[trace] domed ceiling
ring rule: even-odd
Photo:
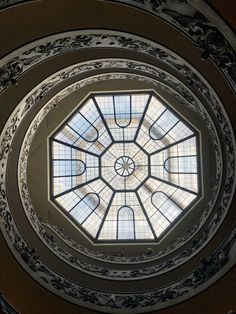
[[[50,181],[51,199],[71,217],[95,240],[118,240],[157,240],[165,230],[172,227],[177,218],[186,211],[186,207],[191,207],[193,200],[197,198],[199,190],[198,184],[199,178],[197,160],[200,154],[195,132],[165,106],[156,96],[149,92],[124,94],[92,95],[85,102],[50,138]]]
[[[89,10],[103,12],[104,19],[86,20],[80,12],[76,27],[65,28],[57,21],[58,29],[52,27],[29,39],[24,39],[19,47],[2,57],[0,67],[0,99],[8,106],[4,114],[5,123],[1,135],[1,174],[0,178],[1,230],[10,249],[20,264],[36,281],[55,294],[75,304],[106,313],[140,313],[162,309],[186,300],[210,286],[235,264],[235,223],[236,215],[231,206],[235,188],[235,142],[233,129],[236,70],[234,45],[235,37],[229,28],[204,1],[181,1],[121,0],[117,1],[94,1],[93,5],[83,2],[72,5],[89,15]],[[27,6],[27,1],[8,1],[0,3],[1,8],[20,2],[22,7]],[[35,0],[30,5],[41,6]]]

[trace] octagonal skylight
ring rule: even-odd
[[[199,152],[198,133],[182,117],[166,104],[154,92],[143,92],[104,94],[91,94],[84,102],[54,133],[50,138],[50,163],[51,167],[50,176],[50,199],[70,218],[95,242],[102,241],[156,241],[168,230],[173,227],[177,220],[186,213],[199,196],[200,187],[199,172]]]

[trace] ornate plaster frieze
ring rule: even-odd
[[[236,230],[233,230],[226,241],[210,256],[202,260],[200,265],[192,272],[177,282],[160,289],[157,289],[143,293],[126,293],[120,294],[116,293],[99,291],[80,286],[70,281],[65,279],[54,272],[40,261],[35,250],[28,247],[24,241],[16,234],[15,241],[15,254],[22,262],[25,268],[33,277],[37,279],[47,288],[70,301],[93,309],[98,309],[101,311],[111,313],[124,313],[124,311],[129,311],[129,313],[146,312],[172,305],[182,301],[187,297],[200,292],[209,285],[209,281],[213,282],[219,278],[224,272],[226,268],[230,268],[234,262],[236,254],[236,247],[235,243],[236,237]]]
[[[193,41],[195,46],[201,49],[203,59],[211,58],[216,65],[225,75],[235,89],[236,87],[236,54],[230,43],[218,28],[210,22],[208,18],[202,14],[200,8],[203,1],[198,2],[189,0],[126,0],[104,0],[104,1],[130,5],[132,7],[141,9],[167,22],[174,27],[188,36]],[[15,79],[23,70],[23,64],[16,59],[15,61],[3,70],[3,77],[6,85],[10,84],[12,79]],[[0,9],[6,8],[9,5],[27,2],[27,0],[0,0]],[[218,23],[222,25],[222,20],[218,17]],[[65,52],[70,45],[70,44],[65,49]]]
[[[43,239],[50,244],[54,251],[66,260],[73,261],[73,266],[80,266],[81,263],[76,259],[67,254],[52,241],[50,237],[46,236],[39,225],[34,213],[33,217],[31,216],[34,210],[30,200],[30,195],[27,186],[26,172],[27,170],[27,158],[29,154],[30,145],[32,141],[34,133],[48,110],[44,108],[36,117],[33,121],[23,143],[20,157],[19,172],[19,183],[22,200],[22,202],[31,222],[33,223],[37,233],[43,234]],[[157,266],[140,270],[135,272],[127,271],[120,272],[116,270],[112,271],[91,267],[82,264],[82,268],[85,268],[86,272],[90,268],[93,272],[108,277],[127,278],[133,279],[141,277],[139,276],[156,275],[161,271],[167,271],[185,261],[187,256],[188,259],[194,251],[194,249],[191,251],[188,250],[185,254],[181,253],[181,258],[179,256],[169,262],[168,261]],[[132,61],[128,60],[111,60],[110,63],[106,60],[98,60],[93,62],[85,63],[76,67],[71,67],[70,70],[65,70],[57,74],[58,78],[52,77],[51,80],[47,80],[50,87],[55,86],[51,83],[59,82],[63,81],[63,77],[71,77],[71,73],[76,73],[82,70],[91,70],[93,67],[106,69],[106,67],[115,69],[118,66],[122,68],[132,68],[133,70],[142,69],[144,73],[148,73],[148,69],[150,66]],[[206,208],[204,214],[194,228],[193,228],[183,237],[185,241],[181,241],[179,239],[169,247],[165,248],[165,255],[177,248],[198,231],[203,224],[209,213],[214,203],[217,193],[218,182],[215,186],[215,193]],[[149,260],[153,260],[159,257],[163,256],[163,252],[156,252],[151,255],[149,250],[147,253],[139,257],[128,257],[128,256],[120,258],[115,256],[101,256],[101,260],[125,263],[147,262]],[[70,246],[77,249],[84,254],[85,252],[91,256],[91,253],[94,258],[99,258],[100,254],[93,252],[89,252],[82,247],[77,242],[76,246],[73,242],[69,242]],[[166,83],[170,82],[170,76],[167,72],[164,76],[164,70],[156,69],[155,71],[167,79]],[[162,88],[167,86],[147,78],[145,79],[149,84],[158,86]],[[38,99],[40,93],[40,88],[45,88],[45,83],[42,83],[40,87],[33,94],[34,99]],[[209,119],[205,120],[205,116],[203,113],[203,119],[210,126],[208,130],[212,132],[214,128]],[[54,107],[55,103],[52,99],[47,105],[50,110]],[[196,106],[195,110],[200,110],[201,114],[205,111],[199,108],[203,107],[201,104]],[[26,101],[32,102],[32,95],[26,95]],[[220,177],[220,165],[218,165],[218,173],[216,177]],[[169,90],[171,94],[177,94],[173,90]],[[78,84],[75,84],[73,90],[78,88]],[[151,73],[154,73],[154,68],[155,67],[151,67]],[[142,79],[136,75],[133,76],[139,80]],[[219,144],[216,140],[215,147],[219,146]],[[219,164],[222,156],[218,156],[218,157]],[[65,98],[65,93],[63,90],[62,94]],[[179,82],[177,85],[181,85],[183,90],[184,88]],[[80,87],[84,84],[80,82]],[[118,78],[122,76],[117,74]],[[71,87],[67,88],[71,91]],[[183,96],[177,95],[181,98]],[[196,99],[196,105],[198,102]],[[66,242],[68,243],[68,238]]]
[[[168,49],[156,43],[146,39],[145,40],[137,36],[120,32],[108,31],[104,30],[104,31],[81,30],[68,33],[57,34],[37,41],[37,45],[34,43],[29,44],[24,48],[17,49],[17,54],[14,52],[4,58],[0,62],[0,92],[12,84],[14,84],[17,78],[32,67],[49,58],[71,51],[79,51],[85,48],[111,48],[129,49],[144,55],[150,56],[166,65],[168,65],[176,71],[190,84],[192,89],[198,90],[199,88],[206,89],[204,81],[194,69],[183,59]]]
[[[200,4],[187,0],[120,0],[115,1],[129,5],[133,7],[141,9],[154,15],[169,23],[174,27],[183,32],[194,42],[195,46],[200,48],[202,51],[202,58],[206,59],[210,57],[213,61],[225,75],[232,85],[235,90],[236,86],[236,54],[230,43],[216,26],[211,23],[198,9],[203,1]],[[4,83],[7,85],[16,79],[19,74],[23,71],[22,64],[16,60],[3,70],[2,75]],[[10,5],[26,2],[25,0],[0,0],[0,9],[5,8]],[[220,18],[218,18],[219,24],[223,24]],[[106,0],[111,2],[112,0]]]
[[[27,1],[25,0],[0,0],[0,9],[3,9],[8,7],[12,5],[19,4]]]
[[[4,185],[6,166],[10,145],[21,119],[22,108],[16,108],[3,131],[1,151],[1,160],[3,164],[3,171],[1,168],[1,197],[0,201],[1,207],[2,229],[7,241],[13,252],[22,262],[24,267],[36,278],[48,288],[73,302],[81,304],[91,308],[98,308],[104,312],[122,313],[125,309],[132,308],[134,313],[138,306],[143,311],[148,311],[152,309],[165,307],[167,303],[176,303],[191,295],[195,291],[199,291],[203,289],[215,274],[225,266],[229,267],[230,255],[235,250],[234,243],[234,238],[231,239],[231,245],[225,244],[212,256],[204,260],[200,266],[194,272],[178,282],[161,289],[140,294],[131,293],[129,294],[112,294],[85,288],[68,281],[58,275],[41,262],[34,249],[29,248],[21,236],[12,217],[7,201],[7,192]],[[219,205],[211,226],[211,232],[216,231],[219,220],[223,220],[231,201],[235,180],[234,171],[235,167],[234,152],[234,143],[232,130],[227,117],[217,97],[197,75],[195,71],[191,69],[186,65],[175,63],[175,67],[180,73],[184,74],[188,73],[202,89],[199,89],[212,106],[211,110],[213,111],[224,133],[226,156],[228,164],[225,170],[227,175],[221,204]],[[125,39],[127,49],[136,49],[142,41],[126,42],[129,37]],[[198,280],[199,274],[202,270],[204,266],[206,271],[208,268],[212,270],[205,277]],[[218,262],[222,255],[222,249],[225,254],[222,263]],[[25,109],[23,116],[30,110],[30,107]],[[133,79],[137,79],[138,75],[133,75]],[[157,57],[160,58],[160,50]],[[167,61],[168,57],[162,57]],[[119,75],[126,75],[124,72]],[[114,35],[110,36],[114,39]],[[146,48],[148,47],[143,43]]]
[[[129,5],[132,7],[141,9],[169,23],[187,36],[193,41],[194,45],[200,49],[202,59],[210,58],[220,70],[221,70],[232,85],[235,90],[236,86],[236,54],[231,44],[222,33],[218,26],[212,23],[200,10],[201,4],[205,1],[179,0],[119,0],[115,2]],[[218,17],[218,24],[220,25],[224,22]],[[212,10],[207,6],[210,12]]]
[[[141,277],[154,276],[161,272],[168,271],[173,268],[186,261],[186,258],[190,258],[191,253],[195,253],[194,248],[186,254],[181,253],[176,258],[156,266],[146,268],[134,271],[130,270],[126,271],[112,270],[96,267],[81,262],[76,258],[67,253],[53,241],[46,233],[35,216],[36,215],[33,207],[27,185],[27,160],[29,155],[30,145],[33,139],[33,137],[39,125],[46,115],[63,97],[67,96],[68,91],[71,92],[77,90],[89,82],[104,79],[115,79],[135,79],[141,81],[143,80],[151,86],[157,86],[162,87],[163,83],[157,82],[147,77],[138,76],[137,74],[125,74],[115,73],[111,75],[106,74],[84,80],[78,83],[78,82],[68,87],[55,96],[56,101],[53,99],[47,103],[35,117],[31,124],[23,142],[19,160],[19,164],[18,173],[20,193],[23,206],[36,232],[41,235],[42,240],[48,244],[55,254],[59,255],[64,260],[83,271],[89,272],[90,270],[95,275],[108,278],[126,279],[134,280]],[[192,229],[196,232],[204,223],[214,203],[217,193],[216,193],[206,207],[204,214],[201,218],[196,227]],[[160,252],[151,254],[142,257],[142,261],[152,260],[160,256]],[[99,62],[101,63],[100,67],[105,68],[105,65],[109,65],[107,60],[104,65],[102,60],[101,60],[95,62],[96,68]],[[136,262],[137,263],[140,259],[128,258],[128,261]],[[125,61],[123,61],[123,66],[127,68],[127,63],[132,61]],[[113,262],[117,260],[116,257],[111,257],[106,261],[108,261],[112,258]],[[117,65],[114,59],[112,61],[112,66]],[[93,62],[91,60],[89,68],[91,70]],[[135,62],[132,62],[132,68],[135,69]],[[191,232],[187,232],[189,238],[192,234]],[[122,60],[117,60],[120,65],[122,64]],[[77,245],[76,247],[81,250],[81,245]],[[107,260],[103,255],[102,260]],[[211,130],[213,130],[213,126],[211,123]],[[70,246],[75,247],[72,242]],[[180,246],[180,240],[177,245]],[[215,145],[219,145],[216,141]],[[217,175],[220,176],[220,171]],[[27,99],[31,99],[29,96]],[[82,251],[84,254],[85,250]]]

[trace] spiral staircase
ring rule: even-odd
[[[3,295],[0,304],[3,313],[130,313],[225,313],[236,308],[235,293],[236,285],[234,281],[236,256],[235,168],[236,156],[234,129],[236,121],[235,97],[236,83],[236,39],[233,31],[236,5],[235,1],[169,0],[70,0],[66,1],[44,0],[1,0],[0,5],[0,32],[1,36],[0,87],[1,120],[0,172],[1,262],[0,290]],[[189,202],[186,211],[174,220],[161,236],[156,236],[152,239],[121,241],[99,241],[99,235],[95,239],[53,199],[52,185],[53,177],[51,146],[52,137],[71,117],[72,113],[83,111],[85,100],[96,95],[113,95],[124,94],[151,93],[193,129],[198,140],[197,149],[198,188],[194,202]],[[135,193],[140,201],[142,188],[152,196],[156,193],[154,183],[145,179]],[[131,159],[133,168],[123,165],[128,177],[133,174],[136,160]],[[172,182],[170,187],[178,189],[178,185]],[[115,168],[121,157],[116,155]],[[102,111],[102,105],[97,104],[98,112]],[[167,183],[164,179],[158,178],[158,182]],[[148,221],[148,210],[143,210]],[[186,189],[180,188],[183,197]]]

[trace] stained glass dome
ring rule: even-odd
[[[49,138],[50,146],[51,182],[50,198],[59,209],[76,223],[82,232],[95,242],[110,241],[126,242],[135,241],[158,241],[192,206],[200,196],[200,175],[199,132],[168,104],[151,90],[139,92],[104,94],[91,94]]]

